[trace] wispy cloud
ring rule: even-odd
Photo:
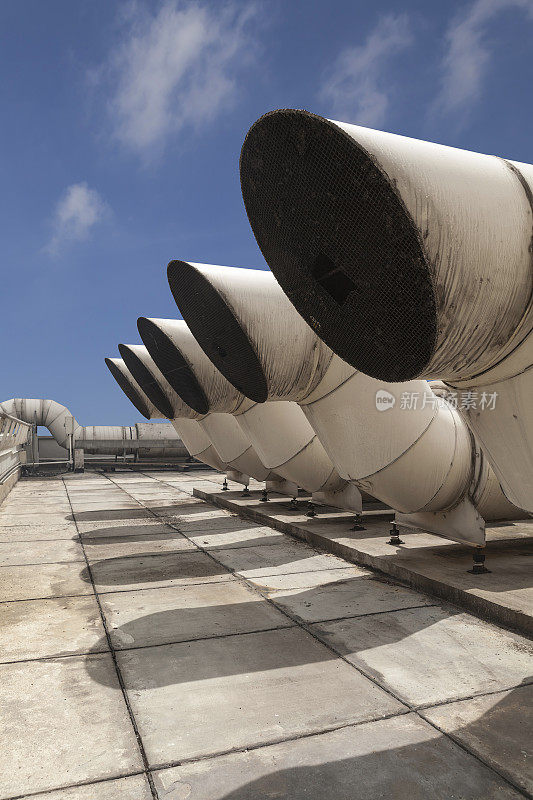
[[[43,248],[45,252],[52,256],[56,256],[68,245],[88,238],[91,231],[97,223],[103,220],[108,211],[108,207],[96,190],[90,188],[84,181],[67,187],[57,204],[52,221],[52,235],[49,242]]]
[[[389,103],[388,82],[388,69],[391,58],[409,47],[413,41],[408,18],[405,14],[389,14],[381,18],[362,45],[345,49],[325,76],[319,92],[319,97],[327,105],[327,113],[338,118],[368,126],[381,126],[385,121]]]
[[[207,4],[166,0],[154,13],[138,3],[133,4],[122,28],[122,43],[97,75],[99,82],[104,82],[110,95],[108,104],[113,136],[128,149],[149,159],[162,148],[169,138],[186,128],[198,129],[232,108],[238,93],[238,83],[258,46],[251,31],[259,16],[257,4]],[[89,77],[94,83],[94,71]]]
[[[465,7],[452,21],[446,35],[446,51],[442,61],[442,78],[440,91],[433,106],[433,111],[447,114],[460,112],[466,109],[480,97],[491,58],[491,48],[487,38],[487,30],[490,22],[500,13],[509,10],[520,10],[526,13],[529,18],[533,21],[533,0],[478,0]]]

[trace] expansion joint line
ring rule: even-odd
[[[63,477],[62,480],[69,504],[83,554],[86,566],[104,630],[108,646],[129,718],[133,728],[143,765],[143,771],[148,782],[153,800],[158,800],[158,796],[150,769],[150,767],[142,740],[127,693],[125,685],[107,623],[96,587],[93,574],[86,550],[82,534],[78,527],[76,516],[71,501],[67,485]]]

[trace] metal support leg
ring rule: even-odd
[[[475,550],[473,554],[473,565],[471,569],[467,570],[469,573],[477,575],[489,573],[492,572],[485,567],[485,553],[480,550]]]
[[[350,529],[354,531],[359,531],[366,530],[366,528],[362,525],[363,519],[363,517],[361,513],[356,513],[358,514],[355,514],[353,522],[354,522],[353,527]]]
[[[229,489],[226,478],[225,477],[222,486],[222,491],[228,491]]]
[[[316,513],[314,504],[310,501],[308,504],[308,510],[306,514],[306,516],[312,518],[316,517]]]
[[[245,486],[241,496],[244,497],[248,497],[250,496],[250,492],[248,486]]]
[[[299,510],[298,503],[296,498],[292,498],[290,502],[289,506],[291,510],[297,511]]]
[[[390,539],[388,542],[388,544],[395,546],[405,543],[400,538],[399,533],[399,529],[394,521],[390,530]]]
[[[260,500],[262,502],[268,502],[269,500],[268,496],[268,492],[266,488],[265,487],[262,491],[261,497]]]

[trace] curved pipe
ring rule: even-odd
[[[478,479],[471,436],[457,411],[442,399],[439,403],[425,380],[389,385],[364,375],[338,358],[313,332],[296,311],[270,273],[173,261],[169,264],[168,273],[172,293],[195,338],[224,375],[249,397],[253,395],[261,377],[268,400],[291,399],[300,404],[340,475],[404,514],[423,514],[426,528],[432,530],[443,522],[433,516],[445,513],[449,521],[451,510],[461,508],[461,514],[469,514],[469,522],[460,522],[467,534],[449,524],[447,533],[452,538],[480,541],[484,536],[484,521],[469,500]],[[237,356],[243,351],[244,340],[247,344],[252,378],[249,383]],[[401,400],[404,395],[417,396],[417,406],[407,410]],[[396,400],[383,411],[379,401],[382,394]],[[212,347],[213,340],[225,351],[223,356]],[[227,326],[228,313],[234,319],[235,325]],[[510,505],[502,500],[511,515]]]
[[[461,410],[469,426],[481,442],[509,499],[518,506],[533,512],[533,404],[533,277],[532,262],[533,166],[488,155],[474,153],[329,120],[302,111],[288,110],[269,113],[250,128],[241,152],[241,184],[246,210],[259,246],[277,279],[302,316],[334,351],[351,365],[380,380],[397,381],[418,377],[439,378],[479,400]]]
[[[361,512],[361,497],[357,489],[339,476],[310,424],[299,406],[292,402],[258,404],[247,398],[230,383],[214,365],[199,345],[183,320],[148,319],[141,316],[138,321],[138,330],[150,354],[165,377],[182,398],[197,410],[203,412],[208,408],[211,412],[204,422],[218,417],[220,412],[232,414],[258,454],[263,464],[293,484],[295,494],[298,486],[312,493],[322,493],[315,498],[357,512]]]
[[[250,476],[260,481],[275,479],[270,470],[262,464],[251,444],[230,414],[214,414],[202,415],[195,411],[183,401],[168,382],[157,366],[144,345],[122,345],[118,346],[128,369],[133,377],[152,402],[171,420],[178,418],[196,419],[213,446],[221,462],[226,465],[226,469],[232,470],[245,476]]]
[[[190,455],[203,463],[207,464],[217,470],[223,471],[227,469],[226,465],[222,462],[209,439],[194,418],[188,419],[182,417],[171,420],[172,426],[183,442]],[[130,373],[122,359],[106,359],[106,364],[110,367],[109,362],[113,362],[115,369],[110,369],[112,375],[133,405],[140,410],[137,402],[149,413],[149,418],[158,417],[160,413],[154,406]],[[194,417],[194,412],[190,408],[190,414]]]
[[[126,454],[137,453],[157,455],[184,455],[184,448],[174,429],[164,423],[160,424],[125,426],[80,426],[65,406],[49,399],[29,399],[17,398],[0,403],[0,409],[5,413],[14,414],[20,419],[28,423],[46,427],[55,440],[61,447],[68,448],[68,436],[66,430],[66,420],[73,417],[74,445],[89,454]]]

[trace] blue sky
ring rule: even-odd
[[[0,219],[3,266],[0,286],[2,337],[1,400],[13,397],[49,397],[66,404],[82,424],[131,424],[141,418],[112,380],[102,359],[116,355],[117,342],[137,342],[137,316],[179,317],[166,283],[166,263],[172,258],[238,266],[265,267],[246,219],[239,188],[238,156],[247,128],[262,114],[276,107],[302,107],[322,115],[532,163],[533,0],[480,0],[444,3],[323,0],[265,0],[261,2],[115,2],[100,0],[0,0],[0,58],[2,62],[1,201]]]

